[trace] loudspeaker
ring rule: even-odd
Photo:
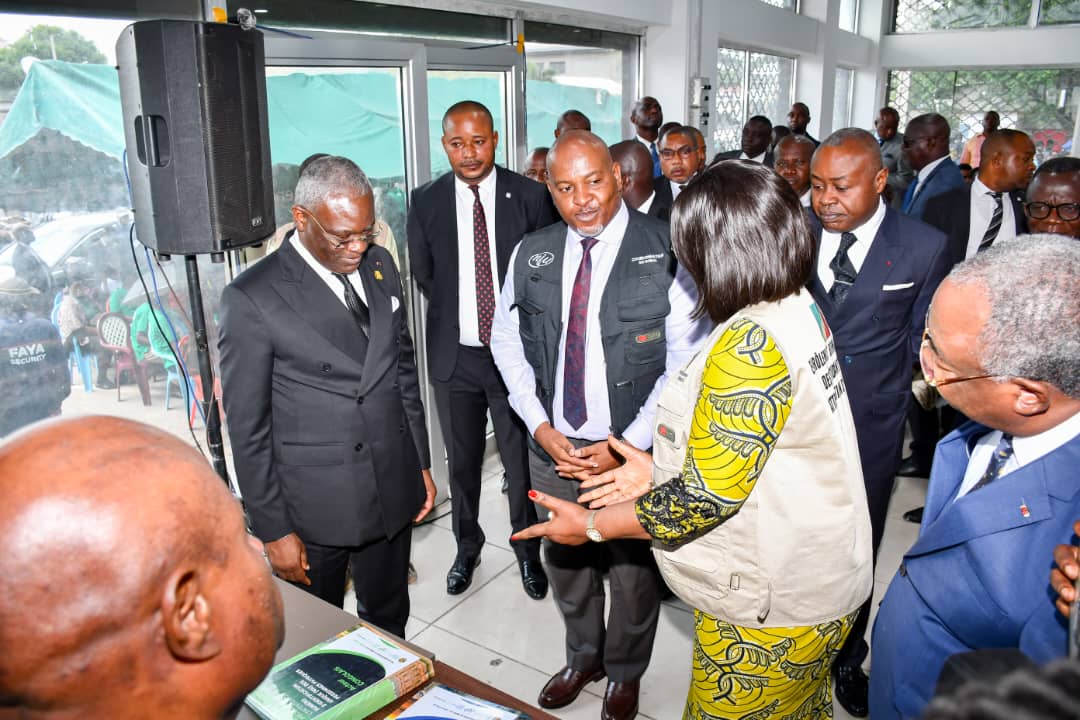
[[[138,240],[159,253],[185,255],[217,253],[258,243],[275,231],[275,222],[267,113],[263,36],[256,30],[245,30],[236,25],[170,20],[138,21],[123,30],[116,46],[126,147]]]

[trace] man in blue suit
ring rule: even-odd
[[[849,128],[832,133],[815,152],[811,167],[812,203],[819,222],[811,220],[818,242],[816,271],[810,290],[831,327],[855,422],[872,528],[872,540],[875,553],[882,537],[890,497],[901,454],[905,416],[911,392],[910,385],[929,301],[950,265],[945,235],[886,206],[881,197],[887,178],[876,139],[864,130]],[[867,712],[867,679],[860,667],[868,650],[863,638],[869,617],[870,603],[868,599],[834,665],[838,701],[852,715],[863,718]]]
[[[956,268],[935,294],[920,355],[925,376],[951,405],[971,419],[939,443],[930,480],[925,512],[918,540],[906,554],[877,614],[872,645],[871,709],[874,720],[919,716],[932,695],[940,671],[949,655],[982,648],[1017,648],[1039,663],[1065,655],[1067,648],[1065,620],[1057,615],[1047,571],[1049,548],[1073,540],[1073,523],[1080,514],[1080,487],[1075,476],[1080,463],[1080,298],[1075,289],[1080,268],[1080,246],[1074,240],[1048,235],[1034,235],[1003,241]]]
[[[902,153],[908,164],[917,174],[915,180],[909,185],[900,209],[904,214],[921,219],[929,199],[952,189],[966,186],[958,166],[949,158],[949,142],[950,128],[946,119],[939,114],[930,113],[918,116],[910,121],[905,129],[902,145]]]

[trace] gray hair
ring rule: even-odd
[[[338,156],[325,156],[312,161],[301,174],[294,191],[294,204],[313,211],[331,195],[353,191],[362,196],[373,195],[372,187],[365,173],[351,160]]]
[[[996,242],[992,247],[954,268],[948,278],[957,285],[978,285],[987,295],[991,313],[979,335],[976,358],[988,374],[1047,382],[1072,398],[1080,398],[1080,294],[1077,283],[1080,276],[1080,243],[1073,239],[1051,234],[1033,234]]]

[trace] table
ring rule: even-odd
[[[275,656],[275,665],[318,643],[326,640],[341,631],[355,626],[358,621],[356,617],[275,577],[283,600],[285,615],[286,635],[284,643]],[[534,720],[558,720],[554,716],[527,704],[451,666],[436,659],[435,663],[435,681],[462,690],[475,696],[526,712]],[[402,703],[395,702],[371,716],[369,720],[381,720]],[[259,720],[258,716],[245,705],[237,716],[237,720]]]

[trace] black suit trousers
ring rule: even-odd
[[[312,585],[295,585],[337,607],[342,607],[344,602],[347,570],[351,568],[359,618],[404,638],[406,623],[411,609],[408,588],[408,574],[412,529],[411,524],[390,539],[381,539],[360,547],[347,548],[305,543],[307,558],[310,568],[307,573]]]
[[[511,527],[517,532],[537,522],[536,510],[528,497],[530,487],[528,469],[527,430],[509,404],[506,388],[488,348],[461,345],[458,349],[456,365],[450,378],[445,381],[432,380],[441,425],[448,454],[453,528],[459,556],[470,559],[478,557],[485,540],[478,518],[488,410],[490,410],[498,449],[508,481],[508,496]],[[514,542],[513,547],[518,560],[539,560],[539,539]]]

